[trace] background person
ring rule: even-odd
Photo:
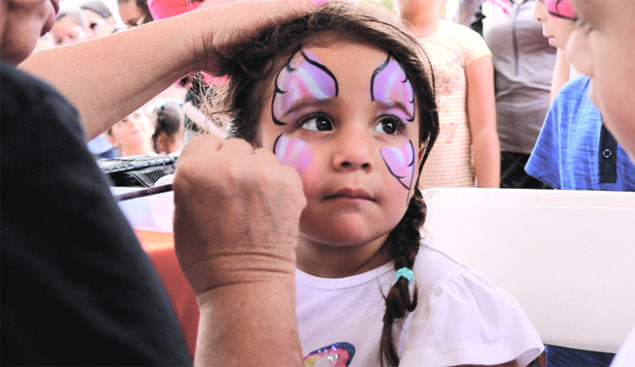
[[[67,10],[56,15],[55,23],[52,28],[51,32],[55,46],[62,46],[83,41],[89,38],[90,32],[87,21],[86,20],[81,12],[77,10]]]
[[[434,187],[500,187],[500,148],[497,136],[493,69],[491,53],[481,36],[467,27],[439,18],[441,2],[434,0],[401,0],[401,15],[411,32],[423,43],[431,58],[434,66],[436,91],[439,102],[440,135],[423,170],[420,186],[422,189]]]
[[[88,24],[89,30],[90,28],[91,38],[104,36],[113,33],[116,29],[116,20],[111,11],[106,4],[99,0],[92,0],[81,4],[80,9]]]

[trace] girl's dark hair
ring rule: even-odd
[[[315,44],[320,42],[320,37],[331,35],[366,44],[385,50],[403,67],[412,84],[416,97],[420,130],[419,137],[419,146],[425,145],[425,153],[419,168],[419,172],[438,134],[439,125],[434,92],[434,83],[430,62],[419,41],[412,37],[400,21],[378,5],[344,0],[332,0],[327,4],[318,8],[310,14],[275,27],[244,47],[234,51],[227,61],[229,81],[226,92],[222,99],[222,107],[230,116],[231,121],[228,132],[230,136],[243,138],[257,146],[261,145],[258,129],[258,123],[264,101],[264,90],[272,81],[281,65],[296,51],[308,43]],[[395,270],[404,267],[411,269],[420,246],[420,231],[425,219],[425,204],[419,191],[417,182],[413,185],[415,193],[402,220],[390,233],[385,245],[394,259]],[[417,302],[416,286],[412,295],[407,279],[400,277],[385,296],[386,308],[383,320],[384,324],[380,343],[381,365],[397,366],[400,360],[393,337],[393,328],[396,322],[415,309]]]

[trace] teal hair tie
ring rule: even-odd
[[[412,283],[414,279],[414,272],[410,269],[406,267],[402,267],[396,271],[396,279],[397,281],[402,277],[407,279],[410,285]]]

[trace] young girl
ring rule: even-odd
[[[379,366],[526,365],[542,351],[540,338],[515,300],[469,268],[422,241],[419,233],[425,217],[425,205],[417,188],[420,169],[438,133],[438,120],[430,70],[421,46],[395,18],[379,6],[357,2],[333,0],[315,12],[273,30],[229,56],[227,108],[233,117],[229,135],[245,138],[255,146],[274,152],[281,161],[294,167],[300,175],[307,203],[299,221],[296,282],[299,333],[306,366]]]
[[[415,37],[421,40],[428,52],[434,66],[436,89],[439,105],[440,135],[422,173],[421,188],[440,187],[491,187],[498,188],[500,184],[500,155],[496,119],[493,68],[491,53],[480,35],[467,27],[440,18],[439,12],[440,2],[436,0],[401,0],[401,14],[406,24]]]

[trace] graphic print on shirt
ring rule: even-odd
[[[339,92],[337,78],[310,50],[300,50],[293,55],[277,75],[271,109],[273,122],[278,125],[288,125],[281,117],[292,110],[299,101],[303,103],[316,103],[337,97]],[[370,101],[378,101],[394,110],[399,119],[407,124],[414,121],[415,109],[414,89],[404,70],[396,60],[389,56],[375,69],[370,79]],[[390,173],[408,190],[412,187],[416,167],[414,146],[411,141],[403,139],[401,147],[385,147],[380,149],[380,154]],[[309,165],[313,157],[309,143],[299,138],[291,137],[281,134],[274,143],[274,152],[281,162],[293,166],[301,174]]]
[[[338,342],[311,352],[303,359],[305,367],[348,367],[352,361],[355,353],[355,348],[352,344],[344,342]]]

